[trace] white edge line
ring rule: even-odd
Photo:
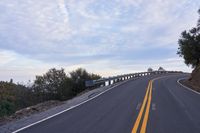
[[[123,84],[131,80],[133,80],[135,79],[131,79],[129,80],[128,80],[119,84],[108,89],[102,92],[97,95],[82,102],[78,104],[68,108],[62,111],[50,116],[45,118],[33,123],[21,128],[14,131],[11,133],[17,133],[21,131],[37,124],[47,120],[61,114],[77,107],[81,105],[94,99],[105,93],[110,90],[116,87],[118,87],[118,86]]]
[[[177,83],[186,89],[195,93],[199,95],[200,95],[200,93],[186,86],[179,82],[182,81],[180,80],[186,79],[188,78],[181,78],[177,80]]]

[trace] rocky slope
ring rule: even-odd
[[[191,75],[191,76],[188,81],[189,83],[195,90],[200,92],[200,65],[194,69]]]

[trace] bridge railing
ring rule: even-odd
[[[114,84],[118,82],[130,79],[144,76],[153,75],[161,74],[176,73],[184,73],[180,71],[153,71],[151,72],[145,72],[135,73],[120,75],[106,78],[102,78],[97,80],[90,80],[85,82],[86,87],[91,87],[106,86],[106,82],[109,85]]]

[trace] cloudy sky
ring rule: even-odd
[[[68,72],[79,67],[85,68],[91,72],[98,73],[104,76],[114,75],[140,71],[146,71],[149,66],[156,70],[160,65],[169,70],[180,70],[190,72],[192,69],[183,64],[183,60],[176,55],[177,47],[177,41],[182,31],[190,28],[196,25],[198,17],[197,11],[200,6],[200,0],[0,0],[0,80],[8,80],[12,78],[16,81],[26,81],[34,79],[35,75],[41,74],[45,72],[50,68],[54,67],[59,68],[63,67]]]

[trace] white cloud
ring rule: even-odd
[[[2,50],[0,53],[0,68],[1,74],[4,73],[1,77],[5,77],[11,73],[24,77],[26,74],[30,76],[43,72],[52,67],[64,67],[68,70],[78,67],[83,67],[87,68],[93,72],[102,74],[106,76],[123,73],[127,73],[131,71],[142,71],[146,70],[146,59],[144,63],[144,58],[149,58],[149,65],[157,67],[158,63],[170,69],[171,65],[175,69],[187,70],[182,61],[176,59],[177,41],[181,32],[195,25],[198,16],[196,12],[200,3],[198,0],[170,0],[166,1],[162,0],[113,0],[109,1],[105,0],[100,1],[96,0],[37,0],[19,0],[15,1],[9,0],[1,0],[0,3],[0,33],[0,47]],[[161,51],[168,54],[157,55],[155,49]],[[159,58],[151,59],[159,55]],[[149,49],[153,51],[144,51]],[[137,55],[141,52],[144,54]],[[145,57],[141,56],[146,55]]]
[[[13,56],[13,53],[6,51],[0,50],[0,60],[1,64],[0,65],[3,65],[9,62],[10,62],[16,58]]]
[[[35,78],[35,75],[38,75],[45,72],[49,69],[53,67],[57,67],[58,69],[58,65],[56,64],[48,64],[41,61],[36,60],[28,58],[11,51],[0,50],[0,80],[4,80],[9,81],[12,77],[15,81],[15,82],[32,80],[33,79]]]
[[[64,18],[64,21],[67,25],[69,22],[69,14],[68,9],[64,0],[58,0],[58,5],[60,9],[62,14],[63,14]]]

